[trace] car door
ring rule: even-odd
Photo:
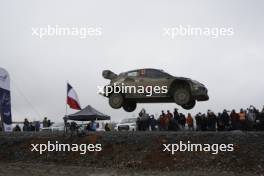
[[[128,98],[137,98],[138,96],[136,90],[138,82],[138,78],[139,74],[138,70],[134,70],[136,71],[131,71],[126,73],[125,77],[123,83],[124,81],[125,89],[126,89],[125,92],[125,97]]]
[[[172,80],[170,76],[167,74],[159,70],[152,69],[148,69],[145,71],[144,82],[144,83],[148,90],[148,97],[166,97],[169,95],[167,94],[169,86]],[[151,96],[149,96],[150,94],[150,89],[152,89],[151,92]]]

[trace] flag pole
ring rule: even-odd
[[[64,134],[67,134],[67,125],[68,111],[67,99],[68,95],[68,81],[66,81],[66,97],[65,108],[65,112],[64,127]]]
[[[68,91],[68,81],[66,81],[66,100],[65,104],[66,102],[65,113],[66,118],[68,114],[68,107],[67,103]]]

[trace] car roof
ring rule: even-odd
[[[125,73],[130,72],[131,72],[143,70],[151,70],[164,71],[162,69],[148,68],[142,68],[140,69],[136,69],[128,71]]]

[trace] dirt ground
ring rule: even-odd
[[[258,175],[262,176],[264,172],[264,132],[245,132],[237,131],[235,132],[112,132],[108,133],[102,132],[91,133],[82,137],[72,136],[63,136],[63,134],[37,133],[22,133],[0,134],[0,175],[10,176],[17,175],[36,175],[40,176],[53,175],[93,175],[97,176],[110,175],[122,175],[126,176],[135,175],[162,175],[166,176],[175,175],[187,176],[192,175],[211,175],[215,176],[230,175]],[[214,155],[207,152],[177,152],[173,155],[162,151],[162,144],[175,143],[182,141],[192,141],[192,143],[227,144],[233,143],[235,147],[235,152],[224,152]],[[47,152],[41,155],[38,153],[30,151],[30,144],[43,143],[47,143],[47,141],[58,141],[61,143],[93,144],[98,143],[102,144],[103,151],[99,152],[91,152],[84,155],[74,152]]]
[[[190,176],[194,175],[199,176],[205,176],[209,175],[214,176],[231,176],[240,175],[242,174],[236,174],[232,172],[210,171],[172,171],[144,170],[126,169],[104,168],[92,168],[80,166],[62,165],[49,164],[29,163],[18,162],[16,163],[0,163],[0,176],[13,176],[17,175],[22,176],[66,176],[64,175],[73,176],[79,175],[86,176],[162,176]],[[243,173],[242,175],[253,175],[255,174],[247,173]]]

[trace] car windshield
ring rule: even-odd
[[[152,69],[146,69],[146,71],[145,76],[151,78],[163,78],[170,77],[172,76],[162,70]]]
[[[136,118],[131,118],[127,119],[123,119],[121,122],[121,124],[126,123],[135,123],[136,122]]]
[[[173,76],[163,70],[160,70],[160,72],[161,72],[165,75],[169,77],[171,76]]]

